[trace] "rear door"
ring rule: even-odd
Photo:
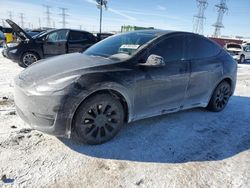
[[[76,31],[71,30],[69,33],[68,42],[68,53],[78,52],[82,52],[86,50],[88,48],[93,44],[95,43],[95,38],[89,33],[88,32]]]
[[[218,80],[222,77],[223,70],[223,66],[221,62],[220,62],[217,55],[221,52],[221,48],[215,44],[211,41],[203,37],[196,35],[189,35],[188,40],[187,57],[190,62],[191,70],[191,75],[187,91],[186,102],[185,107],[199,106],[207,103],[213,89]]]
[[[67,53],[67,42],[68,30],[64,29],[62,30],[57,30],[52,32],[47,35],[45,41],[44,39],[43,47],[44,55],[47,56],[51,56],[63,54]]]

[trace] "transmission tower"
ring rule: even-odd
[[[5,27],[5,21],[6,20],[2,19],[2,26]]]
[[[195,0],[197,1],[198,13],[199,14],[194,15],[194,19],[193,32],[201,34],[203,34],[204,20],[207,18],[204,15],[205,9],[207,8],[208,4],[207,0]]]
[[[65,27],[68,22],[66,21],[66,17],[70,15],[66,14],[66,11],[69,9],[65,8],[58,8],[61,10],[61,14],[58,14],[62,16],[62,21],[58,23],[62,23],[62,28],[66,28]]]
[[[8,11],[10,21],[11,20],[13,20],[12,11]]]
[[[45,7],[46,11],[45,11],[47,23],[47,27],[50,28],[51,26],[51,11],[50,13],[51,6],[47,5],[42,5]]]
[[[212,25],[213,27],[214,25],[215,29],[213,36],[215,37],[219,37],[221,34],[221,28],[224,28],[224,26],[222,22],[223,18],[223,16],[228,10],[228,8],[226,4],[226,0],[221,0],[219,4],[215,5],[216,8],[218,13],[217,19],[216,23]]]
[[[41,28],[41,21],[40,16],[38,20],[39,28]]]
[[[24,27],[24,13],[20,13],[20,24],[23,29]]]

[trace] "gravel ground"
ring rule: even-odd
[[[18,65],[0,56],[0,160],[0,187],[123,187],[221,187],[250,187],[250,84],[250,64],[239,65],[238,80],[235,96],[232,97],[227,107],[223,112],[217,113],[209,112],[203,109],[194,109],[139,121],[126,125],[118,136],[109,142],[102,145],[94,146],[83,145],[71,140],[56,138],[31,129],[15,113],[13,101],[13,77],[23,70]]]

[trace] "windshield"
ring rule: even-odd
[[[138,32],[130,32],[132,33],[128,33],[116,35],[108,38],[102,41],[91,47],[83,53],[87,55],[106,57],[104,58],[118,58],[116,59],[126,58],[126,59],[130,57],[137,52],[138,52],[140,47],[158,36],[154,33]]]
[[[32,38],[35,38],[33,39],[40,37],[42,37],[48,33],[52,31],[55,31],[53,30],[47,30],[43,31],[39,33],[38,34],[33,36]]]
[[[236,48],[241,49],[241,46],[236,44],[229,44],[228,43],[227,48]]]

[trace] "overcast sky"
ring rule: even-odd
[[[176,30],[193,31],[193,17],[198,11],[195,0],[125,0],[108,0],[108,10],[103,13],[103,30],[110,31],[119,31],[122,25],[133,25],[158,28],[163,29]],[[14,21],[20,24],[20,13],[24,13],[25,28],[26,27],[33,25],[33,27],[39,27],[39,19],[40,17],[42,27],[47,25],[44,5],[51,5],[51,26],[54,23],[57,28],[62,27],[59,7],[63,7],[68,8],[67,27],[80,29],[81,28],[90,31],[97,31],[99,27],[99,12],[94,3],[93,0],[15,0],[0,0],[0,19],[10,18],[8,11],[12,11]],[[228,0],[227,2],[229,10],[224,16],[223,23],[225,27],[222,31],[222,35],[235,36],[235,35],[240,36],[250,37],[250,0]],[[211,35],[215,29],[211,25],[215,23],[217,14],[216,10],[214,6],[220,0],[208,0],[209,5],[205,13],[206,18],[204,29],[204,35]]]

